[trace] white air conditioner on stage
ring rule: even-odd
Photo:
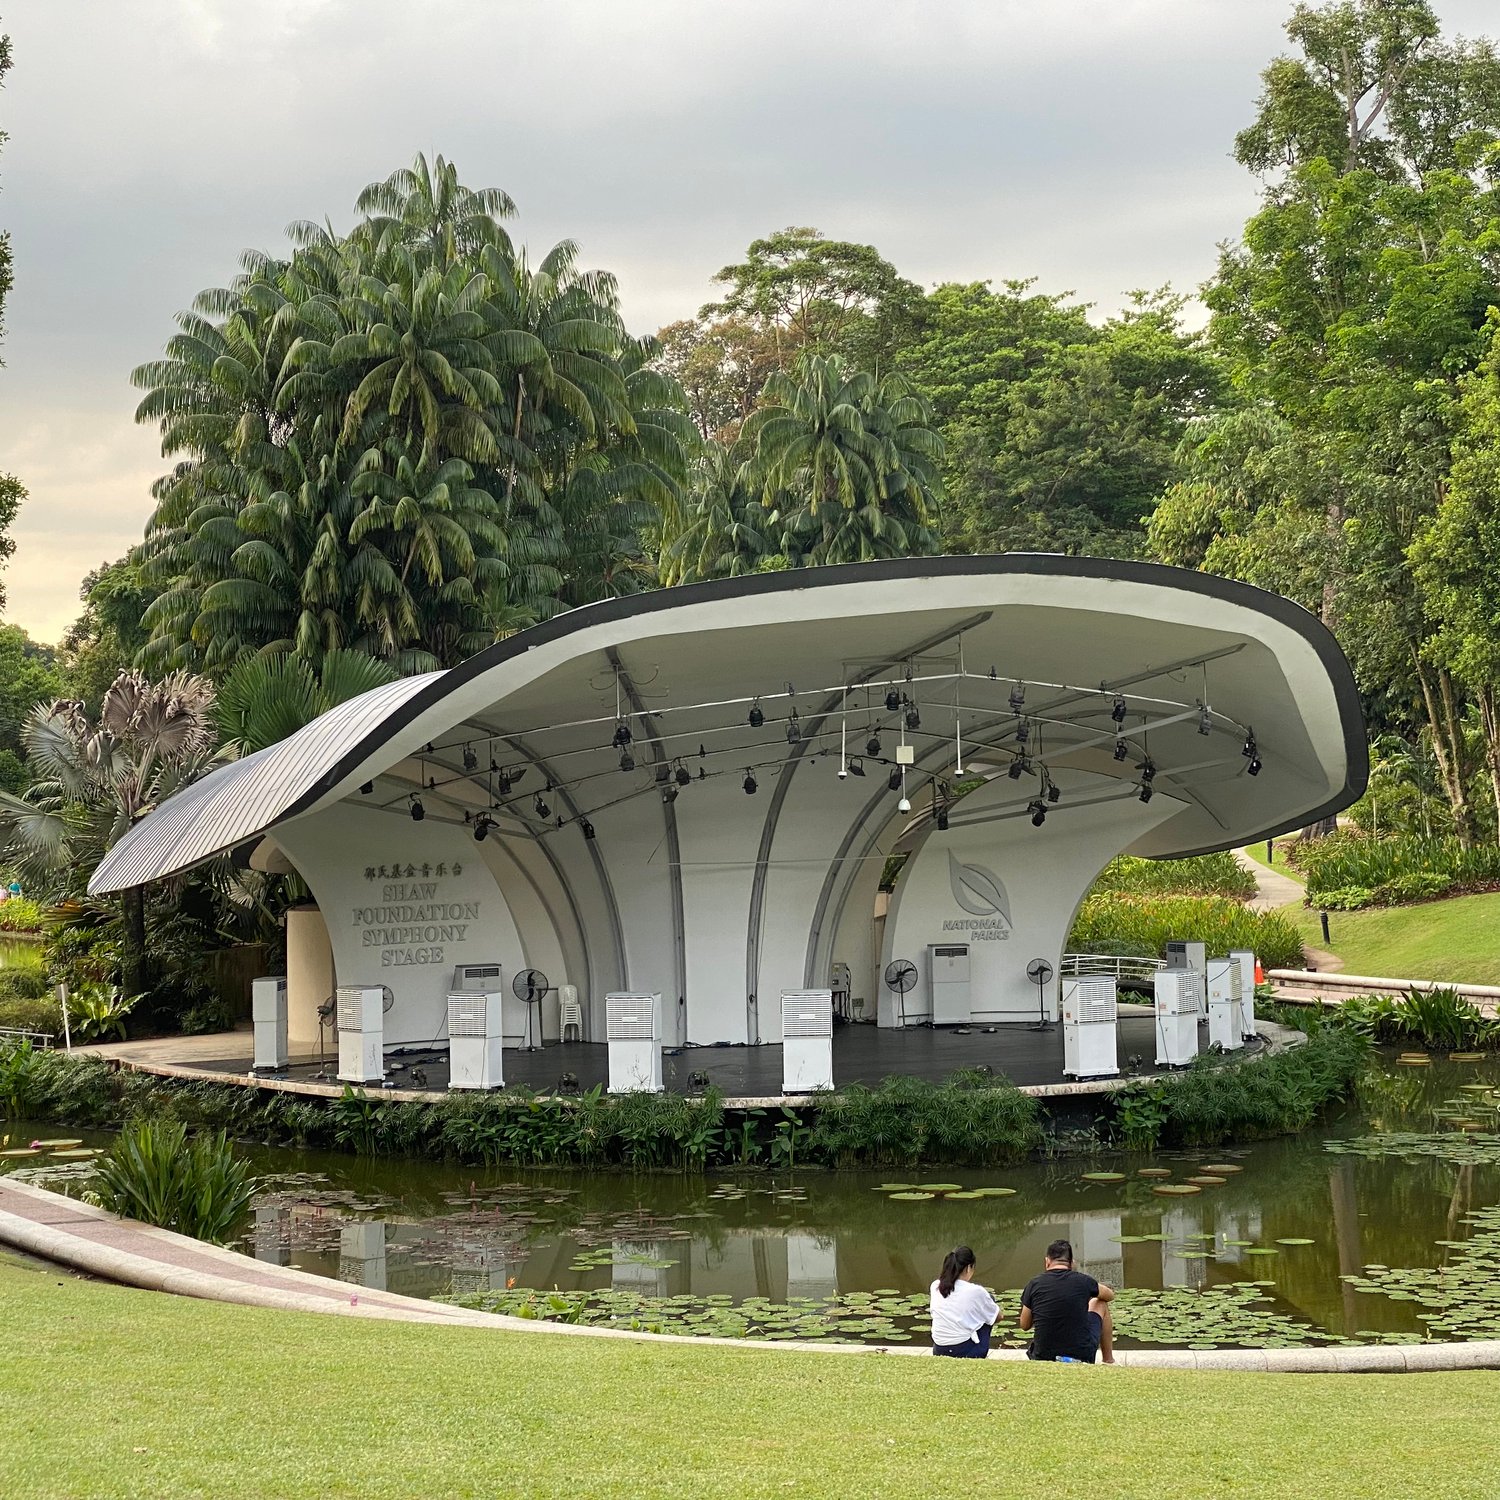
[[[1202,977],[1191,969],[1170,968],[1157,971],[1154,977],[1156,1035],[1156,1065],[1161,1066],[1184,1066],[1198,1054],[1198,993]]]
[[[447,1000],[449,1042],[450,1088],[480,1090],[503,1088],[503,994],[498,988],[486,991],[462,991],[449,994]]]
[[[1219,1045],[1225,1052],[1242,1048],[1240,969],[1239,961],[1233,957],[1211,958],[1207,962],[1207,981],[1209,1024],[1208,1033],[1210,1045]]]
[[[287,979],[283,976],[269,976],[252,979],[252,1008],[254,1039],[254,1055],[253,1068],[257,1071],[281,1071],[287,1067],[289,1057],[288,1042]]]
[[[1197,984],[1196,996],[1197,1012],[1200,1019],[1205,1019],[1207,1015],[1206,970],[1207,960],[1205,943],[1186,941],[1171,941],[1166,944],[1166,965],[1168,969],[1192,971],[1196,976]]]
[[[530,1022],[530,1008],[502,985],[503,969],[498,961],[455,965],[450,994],[469,993],[503,993],[500,1034],[503,1046],[518,1050],[527,1044]]]
[[[832,1051],[832,990],[782,991],[783,1063],[783,1091],[786,1095],[833,1089]]]
[[[1118,1011],[1116,981],[1111,975],[1082,974],[1062,981],[1062,1009],[1064,1048],[1064,1075],[1079,1079],[1118,1076]]]
[[[339,1044],[338,1081],[349,1083],[382,1083],[384,1076],[383,1053],[383,1019],[385,989],[380,986],[342,986],[336,990],[336,1014]]]
[[[1240,1005],[1241,1009],[1240,1024],[1241,1036],[1246,1042],[1256,1038],[1255,1015],[1255,986],[1256,954],[1251,950],[1231,950],[1229,957],[1237,961],[1240,967]]]
[[[659,994],[631,993],[606,994],[606,1031],[608,1050],[609,1093],[662,1091],[661,998]]]
[[[968,1025],[972,1018],[970,982],[970,957],[968,944],[935,944],[928,947],[931,1002],[931,1020],[934,1025]]]

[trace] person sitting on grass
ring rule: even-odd
[[[1114,1299],[1114,1290],[1073,1267],[1073,1247],[1067,1239],[1054,1240],[1046,1249],[1044,1271],[1031,1279],[1021,1297],[1020,1329],[1034,1331],[1027,1358],[1049,1361],[1065,1360],[1093,1363],[1098,1353],[1105,1364],[1114,1364],[1112,1320],[1108,1304]]]
[[[934,1355],[955,1357],[984,1358],[988,1356],[992,1327],[1000,1312],[990,1292],[973,1280],[977,1258],[971,1248],[959,1245],[945,1257],[940,1277],[931,1286],[932,1341]]]

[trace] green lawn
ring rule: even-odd
[[[1322,943],[1318,912],[1293,905],[1282,911],[1295,922],[1305,943],[1329,949],[1341,958],[1348,973],[1376,977],[1417,978],[1500,985],[1500,893],[1487,893],[1407,906],[1329,913],[1332,943]]]
[[[697,1348],[359,1321],[211,1304],[73,1279],[55,1271],[0,1259],[0,1492],[7,1496],[726,1496],[1048,1496],[1048,1500],[1186,1497],[1492,1497],[1497,1490],[1494,1421],[1500,1376],[1487,1372],[1435,1376],[1218,1375]]]
[[[1243,852],[1261,866],[1271,868],[1293,879],[1302,880],[1301,874],[1286,861],[1284,850],[1284,845],[1278,841],[1274,843],[1274,857],[1272,861],[1267,862],[1265,841],[1263,840],[1251,845],[1244,846]]]

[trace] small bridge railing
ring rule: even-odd
[[[1066,953],[1061,958],[1061,977],[1071,977],[1086,973],[1110,975],[1118,981],[1124,979],[1147,980],[1166,965],[1160,960],[1130,955],[1107,955],[1080,953]]]

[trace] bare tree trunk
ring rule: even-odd
[[[1493,685],[1487,685],[1476,693],[1485,741],[1485,761],[1490,780],[1494,815],[1496,824],[1495,838],[1500,843],[1500,711],[1497,707],[1496,691]]]
[[[133,887],[124,891],[121,895],[124,938],[121,969],[122,991],[128,996],[143,994],[147,987],[146,960],[146,933],[144,891],[142,887]]]
[[[1434,755],[1445,794],[1453,813],[1457,837],[1465,848],[1474,842],[1474,820],[1472,803],[1467,790],[1461,733],[1458,723],[1451,676],[1445,668],[1436,669],[1436,687],[1414,646],[1412,656],[1421,691]]]

